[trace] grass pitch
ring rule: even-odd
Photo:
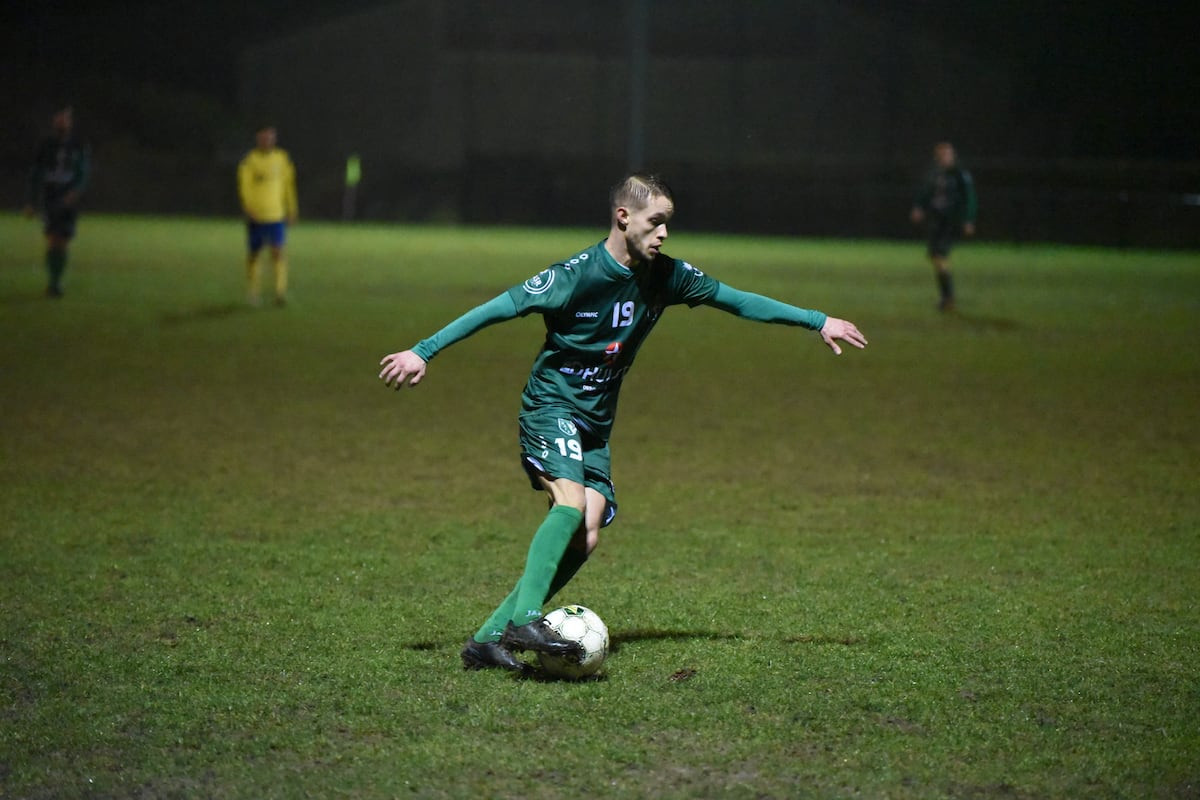
[[[676,229],[668,250],[735,286],[854,319],[872,344],[834,358],[811,332],[744,322],[708,308],[669,310],[628,378],[613,444],[620,517],[561,601],[588,604],[606,619],[616,643],[603,681],[555,684],[460,670],[458,647],[515,579],[544,502],[528,489],[516,460],[515,411],[542,330],[536,318],[494,326],[438,356],[420,388],[396,395],[377,382],[377,362],[604,232],[301,224],[291,235],[294,304],[283,311],[241,304],[242,230],[232,221],[91,217],[82,222],[63,301],[43,299],[37,227],[11,216],[0,220],[0,772],[0,797],[894,797],[1196,797],[1200,792],[1200,347],[1200,260],[1193,254],[965,244],[955,256],[962,312],[939,316],[921,245],[711,237]]]

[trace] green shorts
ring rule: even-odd
[[[608,443],[586,433],[578,428],[567,413],[560,414],[551,410],[520,414],[519,419],[519,435],[522,465],[529,477],[531,486],[539,492],[543,488],[538,480],[539,475],[555,478],[565,478],[595,490],[606,498],[608,504],[600,527],[608,526],[615,517],[617,510],[614,487],[611,478],[611,461]]]

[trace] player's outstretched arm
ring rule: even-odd
[[[427,362],[410,349],[405,351],[391,354],[384,357],[380,363],[383,367],[379,375],[386,385],[398,390],[406,384],[415,387],[425,375]]]
[[[744,318],[763,322],[796,325],[819,331],[824,342],[839,356],[842,352],[835,340],[841,340],[861,349],[867,344],[867,340],[852,322],[828,316],[822,312],[796,307],[771,298],[735,289],[723,283],[718,285],[715,295],[707,301],[709,305]]]
[[[387,355],[379,362],[383,367],[378,377],[386,384],[398,390],[406,384],[416,386],[424,376],[427,363],[442,350],[487,326],[517,317],[517,309],[510,295],[506,292],[466,313],[432,336],[420,342],[412,349]]]
[[[832,317],[827,317],[820,331],[821,338],[828,345],[835,355],[840,355],[842,351],[835,340],[842,340],[859,349],[863,349],[868,342],[863,335],[854,324],[848,321]]]

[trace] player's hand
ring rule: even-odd
[[[922,222],[924,218],[924,211],[918,207],[913,207],[910,212],[910,219],[913,224],[918,224]]]
[[[27,218],[33,218],[35,215],[35,208],[31,205],[25,205],[22,210],[23,216]]]
[[[975,235],[975,227],[974,223],[967,222],[963,226],[963,231],[964,235],[969,237]]]
[[[859,349],[863,349],[868,342],[865,337],[854,324],[848,321],[828,316],[825,323],[819,332],[823,340],[833,351],[835,355],[840,355],[842,351],[835,340],[842,340]]]
[[[415,387],[425,375],[427,362],[410,350],[386,355],[380,363],[383,367],[378,377],[387,385],[398,390],[406,384]]]

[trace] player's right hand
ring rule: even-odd
[[[424,376],[427,362],[410,350],[386,355],[380,363],[383,367],[378,377],[387,385],[397,390],[403,387],[406,383],[410,386],[416,386]]]

